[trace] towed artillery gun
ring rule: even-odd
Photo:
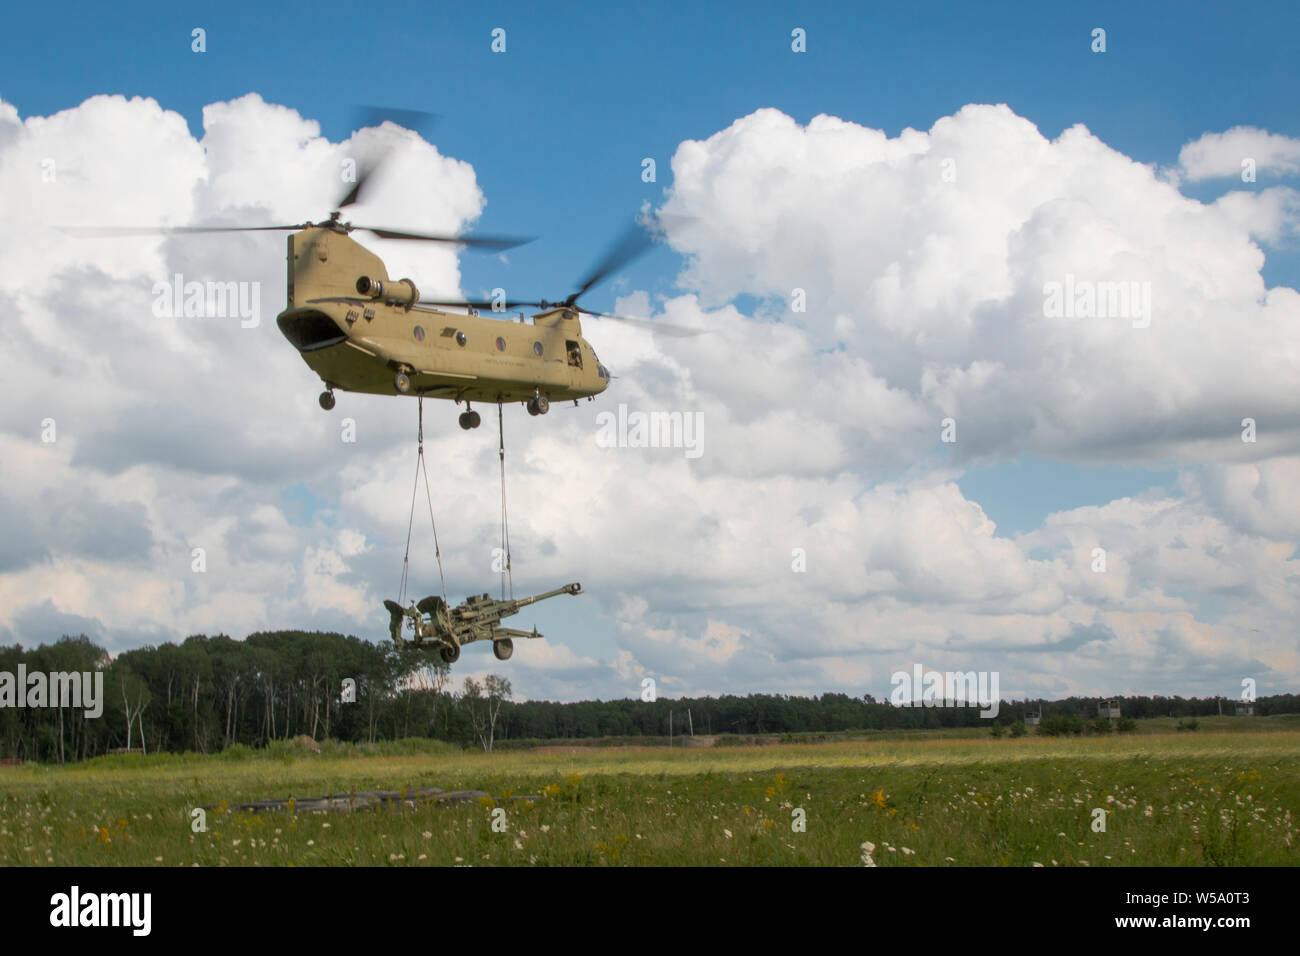
[[[535,627],[531,632],[500,626],[500,621],[519,612],[525,606],[565,593],[576,595],[581,593],[581,584],[576,582],[534,596],[507,600],[494,600],[486,593],[469,597],[462,605],[450,609],[440,596],[429,596],[405,609],[395,601],[387,600],[384,605],[391,615],[390,634],[398,646],[413,643],[415,647],[429,646],[438,650],[444,662],[451,665],[459,658],[461,646],[480,640],[492,640],[494,653],[498,660],[507,661],[513,654],[513,638],[542,638]],[[414,641],[409,642],[401,636],[404,625],[414,630]]]

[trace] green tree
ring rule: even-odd
[[[502,704],[513,695],[509,680],[497,675],[487,675],[481,684],[471,678],[465,678],[461,702],[470,719],[474,734],[485,753],[491,753],[495,736],[495,729]]]

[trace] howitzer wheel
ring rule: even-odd
[[[441,656],[445,664],[451,664],[457,661],[460,655],[460,647],[454,644],[445,644],[441,650]]]
[[[505,661],[511,658],[513,651],[513,643],[511,639],[507,638],[494,641],[493,648],[494,654],[498,660]]]

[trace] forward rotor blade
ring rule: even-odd
[[[354,120],[357,129],[382,126],[383,122],[390,121],[399,126],[414,131],[423,136],[443,118],[438,114],[419,110],[370,105],[359,105],[356,109]]]
[[[531,242],[536,237],[502,236],[456,236],[416,233],[358,225],[352,228],[366,230],[382,238],[409,240],[436,241],[457,244],[489,250],[502,250],[516,247]]]
[[[335,210],[341,210],[357,202],[361,189],[370,178],[385,162],[391,154],[391,150],[387,150],[377,158],[365,164],[359,164],[358,174],[355,182],[335,206]]]
[[[386,121],[391,121],[399,126],[411,129],[422,136],[438,118],[435,114],[420,111],[371,106],[358,107],[356,118],[358,129],[381,126]],[[391,157],[392,148],[385,148],[380,154],[359,165],[357,179],[334,208],[341,210],[357,202],[363,187]]]
[[[305,228],[308,224],[251,227],[229,226],[155,227],[57,227],[61,232],[78,237],[101,237],[147,235],[241,232],[248,231],[297,231]]]

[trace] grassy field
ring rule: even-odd
[[[556,747],[484,755],[430,742],[401,742],[364,751],[327,745],[319,755],[283,744],[260,754],[117,756],[61,767],[0,768],[0,863],[7,865],[824,865],[931,866],[1294,865],[1300,861],[1300,729],[1268,719],[1248,729],[1207,719],[1195,733],[1144,733],[1115,737],[991,739],[987,734],[922,738],[896,734],[865,741],[703,749]],[[205,832],[192,832],[191,810],[202,805],[364,790],[427,787],[485,790],[495,798],[469,804],[344,813],[210,811]],[[1094,831],[1095,809],[1106,810],[1104,832]]]

